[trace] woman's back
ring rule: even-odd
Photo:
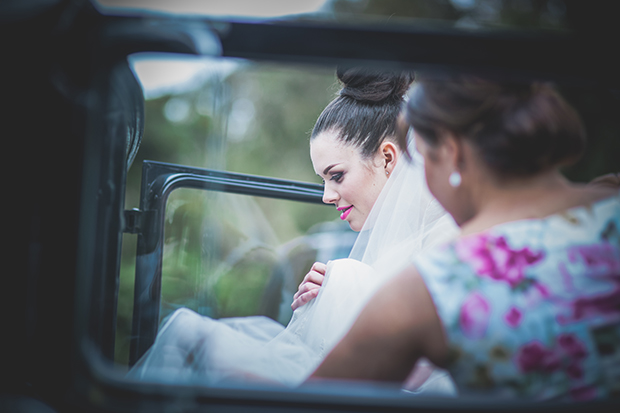
[[[428,287],[446,333],[451,356],[450,369],[461,394],[478,393],[508,397],[586,399],[620,393],[620,194],[585,207],[578,207],[541,219],[520,220],[497,225],[486,231],[465,236],[415,260],[415,265]]]

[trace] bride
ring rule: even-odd
[[[128,373],[129,378],[147,381],[217,385],[261,382],[296,387],[309,376],[349,328],[367,300],[389,276],[407,265],[400,250],[421,251],[455,235],[456,225],[429,193],[424,180],[422,158],[414,152],[413,162],[397,162],[401,154],[395,141],[397,119],[405,94],[413,79],[410,73],[380,73],[359,69],[338,69],[337,76],[344,85],[338,96],[327,106],[317,121],[311,136],[311,157],[315,171],[325,181],[324,202],[333,203],[352,229],[360,232],[349,258],[314,265],[295,296],[293,317],[286,327],[266,317],[240,317],[215,320],[199,315],[188,309],[181,309],[172,314],[162,327],[153,345]],[[451,393],[453,388],[446,373],[435,371],[420,389],[428,388]],[[402,190],[413,186],[419,190],[415,191]]]

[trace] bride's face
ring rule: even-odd
[[[391,172],[392,164],[386,170],[386,163],[382,154],[378,153],[370,159],[364,159],[358,149],[352,145],[338,141],[336,132],[323,132],[314,138],[310,144],[311,157],[314,169],[317,175],[323,179],[324,185],[323,203],[334,204],[340,213],[340,218],[347,221],[353,231],[360,231],[388,178],[386,171]]]

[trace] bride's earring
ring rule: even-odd
[[[386,175],[390,176],[389,175],[389,171],[386,171]]]
[[[450,174],[449,179],[449,183],[451,186],[456,188],[456,187],[460,186],[462,179],[462,178],[459,172],[458,171],[454,171]]]

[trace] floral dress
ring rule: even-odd
[[[620,396],[620,194],[585,207],[579,207],[542,219],[520,220],[499,225],[484,232],[463,237],[414,260],[414,264],[426,282],[445,330],[450,350],[450,370],[461,395],[478,394],[537,399],[587,400],[595,398]]]

